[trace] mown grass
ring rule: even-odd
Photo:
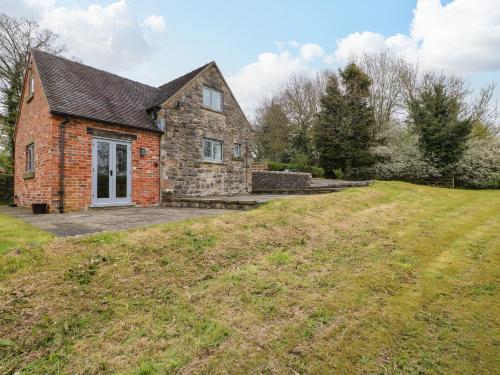
[[[37,246],[46,242],[53,238],[52,234],[39,230],[31,225],[7,215],[0,214],[0,255],[6,252],[31,245],[32,246]]]
[[[340,193],[274,201],[256,210],[117,233],[106,233],[79,239],[53,241],[40,250],[26,249],[23,254],[37,260],[5,272],[0,289],[0,372],[28,374],[67,373],[92,374],[237,373],[320,374],[324,373],[419,374],[423,373],[492,374],[499,368],[499,351],[500,192],[437,189],[401,183],[381,182],[367,188],[351,189]],[[8,254],[0,262],[3,268]]]

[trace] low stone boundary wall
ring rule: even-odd
[[[0,174],[0,200],[8,200],[12,199],[13,195],[13,177],[12,175],[8,175]]]
[[[310,173],[275,171],[252,171],[252,192],[268,191],[273,190],[281,190],[286,189],[290,190],[299,189],[310,187],[312,177]]]

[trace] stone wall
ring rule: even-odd
[[[264,191],[289,189],[289,190],[305,188],[310,186],[312,176],[310,173],[292,172],[268,171],[254,171],[252,174],[252,191],[255,192]]]
[[[0,200],[11,200],[13,196],[13,176],[11,175],[0,174]]]
[[[212,64],[192,82],[163,104],[159,115],[166,117],[166,131],[161,142],[161,186],[162,192],[172,196],[191,196],[232,195],[244,192],[250,187],[251,145],[252,134],[250,126],[216,66]],[[217,112],[204,107],[202,93],[204,85],[223,91],[223,112]],[[222,162],[205,161],[203,157],[203,138],[209,138],[223,142],[223,158]],[[241,157],[234,157],[233,150],[235,144],[241,144]]]

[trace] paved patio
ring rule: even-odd
[[[177,199],[176,203],[182,203],[183,208],[169,207],[92,209],[87,211],[61,214],[34,215],[28,208],[14,208],[0,205],[0,214],[8,214],[23,220],[41,229],[62,237],[88,234],[105,231],[121,230],[153,224],[158,224],[186,220],[198,217],[218,215],[225,212],[231,212],[231,210],[216,208],[186,208],[190,205],[183,204],[190,200],[196,201],[197,207],[201,207],[201,202],[218,202],[223,201],[229,205],[238,202],[246,204],[253,201],[252,206],[256,206],[270,200],[297,197],[291,191],[282,195],[266,194],[243,194],[230,197],[226,196],[181,199]],[[312,187],[318,189],[324,188],[339,189],[351,186],[367,186],[370,181],[358,181],[360,182],[321,179],[313,179]]]
[[[205,216],[213,216],[228,212],[234,212],[234,210],[207,208],[188,208],[160,207],[138,208],[118,208],[92,209],[87,211],[58,214],[52,214],[34,215],[30,209],[24,208],[16,208],[0,205],[0,214],[7,214],[25,221],[41,229],[61,237],[81,235],[99,232],[128,229],[153,224],[159,224],[185,220]],[[293,196],[261,195],[255,195],[244,194],[231,197],[217,197],[230,201],[253,199],[258,205],[273,199],[280,199]],[[199,199],[209,200],[214,197],[207,197]]]
[[[220,209],[207,209],[185,208],[180,209],[172,208],[155,207],[147,208],[126,208],[100,209],[74,213],[56,214],[34,215],[30,210],[23,208],[13,208],[6,206],[0,206],[0,214],[8,214],[25,221],[41,229],[62,237],[80,235],[104,231],[109,231],[127,229],[152,224],[166,223],[185,220],[205,216],[213,216],[229,211]]]

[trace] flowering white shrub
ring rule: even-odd
[[[418,148],[416,136],[405,130],[398,130],[388,137],[387,145],[376,147],[373,152],[378,161],[375,165],[367,168],[359,168],[352,171],[347,177],[359,179],[369,179],[415,181],[443,177],[442,173],[430,163],[424,160]],[[453,175],[455,179],[455,186],[467,188],[500,188],[500,138],[496,137],[484,137],[480,139],[473,139],[469,141],[468,148],[461,160],[453,169]]]
[[[441,177],[440,172],[434,167],[423,159],[417,145],[416,137],[405,130],[399,130],[390,136],[386,145],[377,147],[372,151],[378,161],[375,165],[365,168],[359,168],[354,170],[349,176],[359,178],[368,178],[384,180],[397,180],[414,181],[430,177]]]
[[[455,179],[458,186],[469,188],[500,188],[500,140],[497,136],[492,138],[480,139],[470,141],[468,149],[460,161],[455,168]]]

